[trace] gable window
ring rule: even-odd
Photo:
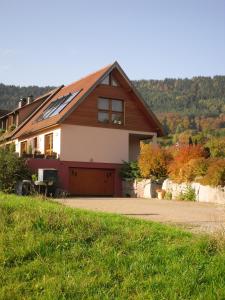
[[[20,145],[21,149],[21,154],[26,154],[27,152],[27,141],[23,141],[23,143],[22,141]]]
[[[45,155],[47,155],[51,156],[53,153],[53,133],[45,135]]]
[[[103,79],[101,82],[101,84],[106,85],[114,86],[115,87],[119,86],[118,82],[117,81],[113,76],[111,72],[109,75],[108,75],[104,78]]]
[[[113,99],[103,98],[99,98],[98,101],[98,122],[103,123],[110,123],[118,125],[122,125],[124,122],[124,104],[122,100]]]
[[[109,75],[103,79],[101,83],[102,84],[109,85],[110,84],[110,80]]]
[[[117,87],[118,85],[117,81],[112,77],[111,78],[111,85]]]

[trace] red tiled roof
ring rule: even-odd
[[[33,132],[38,131],[51,126],[58,124],[61,118],[69,112],[91,89],[112,66],[113,65],[108,65],[100,70],[85,77],[75,82],[63,87],[56,93],[52,99],[45,104],[23,128],[16,133],[15,138],[17,138]],[[59,114],[50,118],[41,121],[37,121],[38,118],[48,106],[51,102],[61,97],[80,90],[80,92]]]
[[[66,86],[60,87],[56,93],[47,100],[32,115],[29,121],[18,130],[17,129],[14,135],[14,138],[21,138],[38,131],[47,129],[49,127],[56,126],[62,122],[82,101],[84,99],[88,96],[101,80],[115,68],[119,70],[134,92],[142,103],[142,104],[148,112],[149,116],[155,123],[160,135],[163,135],[161,126],[158,120],[135,89],[130,81],[117,62],[116,63],[107,66],[81,79]],[[44,110],[48,107],[50,103],[57,99],[70,93],[77,92],[75,91],[80,91],[78,95],[58,114],[49,118],[44,120],[38,121],[37,120],[42,114]]]

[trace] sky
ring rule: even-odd
[[[109,1],[101,0],[0,0],[0,82],[7,84],[23,85],[55,86],[72,82],[117,60],[130,79],[190,78],[194,76],[204,76],[225,75],[225,0],[115,0]]]

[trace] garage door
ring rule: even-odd
[[[114,192],[114,170],[106,169],[96,169],[76,168],[70,168],[69,184],[70,188],[70,195],[93,196],[113,196]]]

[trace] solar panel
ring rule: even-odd
[[[49,105],[44,111],[38,118],[37,121],[39,121],[44,120],[56,115],[62,111],[75,97],[79,94],[80,90],[59,98],[50,103]]]
[[[78,95],[79,91],[77,91],[73,93],[66,96],[63,102],[58,106],[57,107],[52,113],[51,116],[57,115],[59,113],[71,102],[74,98]]]

